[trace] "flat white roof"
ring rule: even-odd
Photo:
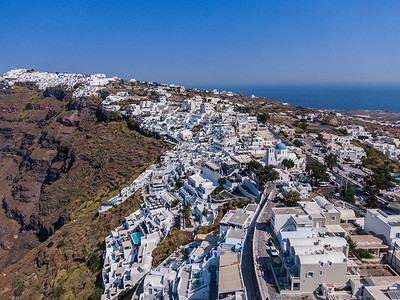
[[[275,207],[271,209],[273,211],[275,215],[282,214],[292,214],[305,215],[305,213],[302,208],[298,207]]]
[[[145,286],[149,284],[151,284],[151,286],[162,287],[164,286],[162,282],[163,276],[161,275],[147,275],[144,280],[144,284]]]
[[[400,215],[389,215],[379,209],[369,209],[368,211],[376,217],[377,217],[384,222],[391,226],[400,226]]]
[[[249,215],[248,214],[237,211],[236,211],[229,220],[228,223],[231,224],[237,225],[241,225],[245,224],[249,217]]]
[[[230,253],[228,254],[222,254],[220,257],[219,275],[218,286],[218,293],[220,294],[230,292],[241,291],[244,289],[243,284],[241,277],[239,263],[239,253]]]
[[[340,237],[324,237],[304,238],[299,238],[293,237],[295,238],[289,238],[290,244],[292,246],[302,246],[313,245],[319,243],[322,245],[329,245],[333,247],[343,247],[347,245],[347,241],[344,238]]]
[[[236,229],[229,229],[226,235],[227,239],[228,237],[231,238],[244,239],[246,235],[244,230],[238,229],[234,230]]]
[[[338,263],[345,263],[346,261],[346,257],[343,252],[339,251],[329,251],[329,252],[322,254],[314,254],[312,255],[308,254],[302,255],[298,255],[298,256],[300,260],[300,264],[319,264],[320,262],[329,263],[327,262]]]

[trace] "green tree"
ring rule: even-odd
[[[177,179],[176,182],[176,186],[178,189],[182,187],[183,186],[183,182],[179,179]]]
[[[325,171],[327,171],[327,166],[321,163],[316,161],[317,162],[307,162],[306,167],[306,171],[316,182],[328,180],[329,178],[329,174]]]
[[[257,118],[259,122],[263,122],[265,123],[270,117],[268,113],[259,113],[257,116]]]
[[[262,185],[263,186],[266,182],[270,182],[276,180],[277,180],[280,178],[278,173],[273,165],[268,165],[255,171],[255,173],[259,180],[261,186]]]
[[[293,160],[291,159],[285,159],[287,158],[283,159],[281,164],[287,169],[290,169],[294,167],[294,165],[295,165]]]
[[[349,237],[348,236],[349,251],[349,255],[354,256],[356,252],[357,243],[354,241]]]
[[[375,194],[371,194],[369,198],[366,201],[366,205],[364,205],[368,208],[377,208],[378,206],[377,196]]]
[[[247,168],[249,171],[253,171],[257,170],[261,168],[261,164],[254,160],[253,160],[249,162]]]
[[[303,144],[300,140],[296,139],[292,141],[294,142],[293,143],[295,146],[300,148]]]
[[[200,130],[202,127],[202,125],[198,124],[196,125],[194,125],[192,129],[192,132],[196,132],[200,131]]]
[[[297,202],[301,200],[299,192],[295,191],[289,191],[285,196],[285,205],[288,207],[293,207],[297,206]]]
[[[337,166],[338,158],[337,160],[337,155],[332,153],[329,153],[331,154],[325,156],[324,160],[328,168],[333,169],[333,167]]]
[[[189,205],[182,207],[182,214],[185,219],[185,226],[190,227],[191,224],[190,219],[191,214],[191,210]],[[189,202],[188,204],[190,204]]]
[[[357,255],[361,258],[367,258],[365,259],[371,258],[374,256],[366,249],[360,248],[358,249],[356,249],[356,251]]]
[[[219,181],[217,181],[220,186],[222,186],[226,183],[226,179],[222,177],[217,180]]]
[[[390,170],[386,167],[382,166],[378,166],[380,167],[374,169],[372,174],[366,177],[366,185],[368,190],[371,194],[372,195],[378,195],[380,190],[388,189],[392,187],[393,187],[393,181],[395,181],[395,178],[390,174]]]
[[[354,193],[351,187],[351,185],[348,185],[347,188],[343,188],[341,192],[341,196],[347,201],[350,202],[354,202]]]

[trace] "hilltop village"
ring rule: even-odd
[[[400,293],[400,207],[399,202],[400,144],[395,125],[346,117],[338,113],[299,108],[254,96],[248,97],[225,91],[188,89],[182,86],[108,78],[103,74],[88,75],[40,72],[17,69],[1,75],[0,80],[5,87],[33,81],[41,91],[57,86],[73,91],[73,97],[102,97],[101,110],[131,120],[143,133],[162,139],[172,146],[158,160],[115,196],[102,203],[98,215],[122,203],[135,193],[140,193],[141,207],[125,217],[125,221],[106,236],[102,271],[103,299],[114,299],[131,289],[133,299],[300,299],[396,299]]]

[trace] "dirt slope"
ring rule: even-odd
[[[129,128],[126,120],[111,114],[105,114],[100,108],[101,98],[91,98],[86,100],[70,99],[70,93],[41,92],[28,85],[11,90],[1,90],[0,95],[0,266],[5,275],[0,282],[2,293],[1,299],[10,298],[24,290],[22,297],[48,296],[55,294],[66,295],[73,290],[76,295],[85,290],[93,292],[95,288],[94,281],[90,283],[90,288],[85,287],[82,278],[57,291],[52,290],[58,286],[54,281],[55,276],[60,276],[62,268],[58,263],[62,257],[67,267],[64,273],[69,275],[73,262],[78,261],[81,274],[97,274],[98,270],[90,270],[87,261],[92,253],[96,253],[96,260],[101,251],[96,244],[102,241],[110,228],[107,224],[101,223],[102,228],[97,228],[99,220],[92,218],[102,202],[130,181],[159,156],[167,146],[162,142],[150,137],[146,137]],[[40,276],[33,287],[26,278],[33,273]],[[57,248],[61,233],[54,234],[59,228],[67,245]],[[85,233],[81,232],[84,227],[93,236],[86,241]],[[111,213],[109,224],[121,221],[119,215],[115,221]],[[76,251],[85,252],[78,257]],[[44,96],[55,95],[59,99]],[[55,246],[47,247],[52,241]],[[58,260],[52,264],[51,259]],[[71,246],[76,245],[79,250]]]

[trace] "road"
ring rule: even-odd
[[[248,299],[260,299],[260,290],[255,276],[253,261],[253,252],[252,250],[253,242],[254,226],[259,215],[262,209],[258,209],[251,225],[248,231],[247,239],[246,239],[242,255],[241,269],[245,288]],[[275,186],[274,184],[267,187],[264,191],[259,204],[260,208],[262,208],[266,201],[266,195],[268,195]]]
[[[260,289],[262,299],[284,299],[285,297],[279,294],[279,291],[276,285],[272,274],[271,265],[276,258],[270,256],[269,251],[269,246],[266,244],[269,238],[273,238],[271,227],[269,225],[271,214],[271,208],[273,204],[270,200],[274,199],[278,191],[274,186],[269,195],[268,199],[262,209],[258,218],[254,232],[253,247],[255,260],[257,261],[255,271]],[[278,250],[279,249],[279,245],[277,241],[273,241]]]
[[[217,266],[211,266],[210,272],[211,272],[210,286],[209,299],[210,300],[214,300],[218,298],[218,288],[216,280]]]
[[[252,237],[252,231],[250,232],[249,230],[249,235],[247,239],[246,240],[242,254],[241,270],[245,288],[246,290],[247,298],[250,299],[257,299],[256,296],[256,292],[258,296],[259,295],[259,291],[255,290],[255,286],[253,282],[253,275],[251,259],[252,257],[252,240],[251,235]]]

